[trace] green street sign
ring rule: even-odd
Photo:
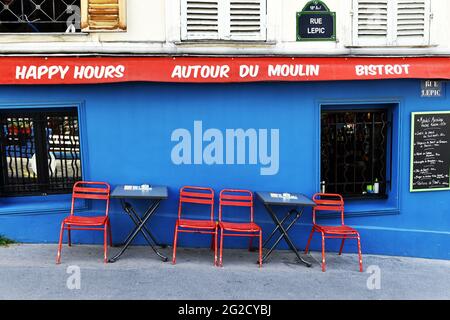
[[[336,41],[336,13],[330,11],[326,4],[321,1],[309,1],[305,6],[301,12],[297,12],[296,16],[297,26],[297,41]]]

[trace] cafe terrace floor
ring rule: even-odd
[[[131,247],[115,264],[103,264],[102,259],[102,246],[75,245],[71,248],[63,247],[62,265],[55,265],[56,245],[18,244],[0,248],[0,299],[198,299],[286,299],[290,300],[305,299],[450,299],[450,261],[368,255],[364,255],[364,273],[358,272],[357,255],[344,253],[340,258],[336,253],[327,253],[327,271],[322,273],[319,265],[320,253],[314,252],[304,257],[313,263],[312,269],[296,263],[291,251],[276,251],[261,270],[256,266],[257,254],[244,250],[224,250],[224,268],[212,267],[212,252],[206,249],[178,249],[176,265],[161,262],[148,247]],[[80,289],[68,289],[67,284],[69,278],[78,266],[80,273]],[[170,256],[170,247],[161,250]],[[379,283],[372,277],[380,275]],[[116,252],[119,248],[112,248],[110,252]]]

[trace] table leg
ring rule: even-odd
[[[283,231],[282,233],[280,230],[280,235],[269,250],[265,255],[263,258],[263,262],[266,260],[276,247],[279,243],[284,237]],[[292,220],[285,230],[287,232],[289,231],[291,227],[295,224],[299,217],[298,213],[295,209],[295,211],[297,214],[296,218],[294,218],[293,222]],[[281,224],[277,225],[277,226],[275,230],[277,230],[279,229],[282,222],[278,222]],[[277,223],[275,220],[273,221],[276,223]]]
[[[130,203],[124,203],[123,205],[124,209],[128,214],[129,212],[130,218],[131,216],[132,220],[134,215],[134,219],[138,221],[138,223],[142,223],[142,219],[140,217],[136,212],[133,207]],[[154,244],[160,246],[164,248],[165,246],[159,244],[155,237],[153,235],[147,227],[147,226],[144,225],[143,228],[143,233],[145,232],[150,237]]]
[[[264,248],[267,244],[275,234],[278,230],[279,228],[278,224],[276,227],[265,241],[264,241],[263,246]],[[280,224],[284,224],[285,220],[289,217],[294,213],[296,213],[296,210],[290,210],[286,216],[281,220]]]
[[[263,258],[263,262],[269,257],[272,252],[277,246],[283,238],[284,236],[283,232],[280,231],[280,235],[278,238],[269,250],[264,256]],[[293,210],[289,211],[288,216],[289,216],[294,213],[296,213],[296,216],[287,227],[285,230],[286,232],[287,233],[300,217],[302,215],[296,210]],[[281,221],[279,221],[277,217],[273,215],[272,219],[275,217],[274,221],[277,226],[272,234],[274,234],[275,231],[279,229],[286,217]]]
[[[128,214],[135,224],[137,227],[136,223],[133,218],[133,214],[135,216],[138,214],[136,214],[134,209],[130,203],[126,202],[122,199],[120,200],[122,208],[127,214]],[[116,246],[122,246],[129,241],[135,230],[134,228],[128,235],[123,243]],[[139,219],[139,223],[142,223],[142,221],[143,220]],[[145,225],[143,228],[145,230],[147,229]]]
[[[145,225],[144,225],[141,231],[142,234],[149,245],[155,253],[156,254],[164,261],[166,262],[168,258],[163,255],[156,249],[152,243],[153,237],[149,236],[146,232],[146,228]],[[142,222],[142,220],[137,216],[130,215],[130,217],[133,221],[135,223],[136,227],[140,225]]]
[[[131,214],[129,210],[129,209],[131,206],[132,205],[126,202],[122,199],[120,200],[122,207],[122,208],[131,218]],[[123,246],[123,245],[128,242],[134,232],[134,228],[128,235],[126,238],[124,242],[119,245],[116,246]]]
[[[296,216],[285,229],[286,233],[291,229],[291,228],[297,221],[301,215],[298,211],[294,210],[290,212],[292,212],[296,213]],[[269,251],[266,255],[267,256],[269,256],[271,252],[275,249],[279,242],[284,238],[284,234],[281,232],[280,231],[280,235],[273,245]],[[280,225],[282,225],[283,222],[281,221],[279,226],[278,224],[276,229],[280,228]]]
[[[155,202],[151,204],[143,216],[142,222],[136,226],[136,227],[132,233],[128,238],[128,239],[119,253],[118,253],[112,258],[107,261],[112,263],[118,260],[120,257],[127,249],[131,243],[137,235],[142,229],[150,218],[155,212],[159,205],[161,201],[162,200],[156,200]],[[169,259],[168,258],[159,253],[152,245],[153,250],[164,260],[162,261],[166,261]]]
[[[308,267],[311,267],[311,264],[303,259],[298,252],[298,251],[295,246],[292,242],[287,232],[295,223],[300,217],[302,215],[304,208],[302,208],[300,212],[297,212],[297,214],[295,218],[290,224],[286,230],[283,226],[282,226],[280,221],[269,205],[264,205],[271,216],[274,222],[281,230],[281,234],[280,236],[270,250],[266,254],[263,259],[263,263],[265,261],[275,248],[281,240],[282,239],[284,238],[290,248],[296,255],[299,260]]]

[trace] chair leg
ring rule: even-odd
[[[216,235],[212,234],[211,239],[210,249],[211,251],[214,250],[214,242],[215,236]]]
[[[311,231],[307,244],[305,249],[305,253],[306,255],[309,251],[309,249],[310,243],[314,233],[314,227]]]
[[[225,230],[221,229],[220,236],[220,245],[219,262],[219,266],[222,267],[223,267],[223,245],[224,231]]]
[[[105,224],[104,229],[104,263],[107,263],[108,261],[108,230],[108,226],[109,225]]]
[[[214,242],[214,266],[217,266],[218,262],[217,261],[217,247],[218,233],[218,229],[216,225],[215,231],[213,236]]]
[[[345,235],[342,240],[339,252],[339,255],[341,255],[343,250],[344,244],[346,239]]]
[[[326,267],[325,252],[325,237],[323,233],[322,234],[322,271],[324,272],[326,271]]]
[[[253,241],[253,236],[251,236],[249,240],[249,246],[248,250],[251,251],[253,251],[252,245]]]
[[[64,221],[61,225],[60,235],[59,237],[58,248],[57,253],[56,264],[60,264],[61,257],[62,243],[63,239],[64,225]]]
[[[71,230],[70,226],[67,227],[68,237],[68,245],[70,248],[72,244],[71,239]]]
[[[173,247],[173,251],[172,264],[176,264],[176,250],[177,246],[178,230],[178,224],[176,224],[175,229],[174,236]]]
[[[261,269],[262,265],[262,230],[260,230],[259,235],[259,266]]]
[[[357,238],[358,244],[358,252],[359,262],[360,272],[363,272],[362,254],[361,249],[360,238],[359,233]]]
[[[110,247],[113,247],[112,233],[111,226],[110,222],[108,220],[108,227],[109,237],[109,241]]]

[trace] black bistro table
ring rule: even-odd
[[[157,250],[156,246],[159,245],[155,238],[146,225],[150,218],[154,215],[162,200],[167,199],[168,195],[167,187],[163,186],[151,186],[149,190],[133,189],[133,186],[117,185],[109,197],[112,199],[120,199],[123,210],[127,213],[134,223],[135,227],[127,237],[121,251],[117,253],[114,257],[108,260],[110,262],[116,262],[126,250],[138,234],[138,233],[142,233],[147,242],[152,249],[165,263],[169,259]],[[151,202],[144,213],[140,216],[128,200],[145,200]]]
[[[296,255],[299,260],[308,267],[311,267],[311,263],[304,260],[299,253],[289,236],[288,232],[301,216],[306,207],[314,207],[315,203],[309,198],[302,194],[296,193],[292,193],[262,192],[256,192],[256,194],[259,199],[264,205],[267,211],[274,222],[276,227],[275,228],[267,239],[262,243],[264,248],[277,232],[281,233],[273,245],[262,259],[264,263],[282,239],[284,239],[290,248]],[[283,219],[279,220],[279,219],[271,206],[283,206],[291,209],[286,214]],[[291,217],[294,219],[287,219]]]

